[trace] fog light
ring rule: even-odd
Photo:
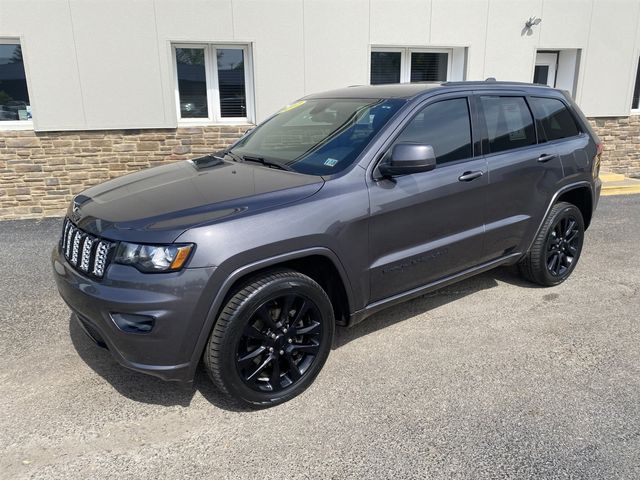
[[[149,333],[152,329],[156,320],[152,317],[144,315],[117,313],[111,313],[110,315],[117,327],[121,330],[128,333]]]

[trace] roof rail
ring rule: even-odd
[[[495,77],[489,77],[485,79],[485,82],[497,82],[497,81]]]

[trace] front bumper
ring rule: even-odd
[[[214,267],[187,269],[173,273],[151,274],[142,273],[130,266],[114,264],[109,265],[103,279],[99,281],[86,277],[71,267],[56,245],[52,253],[54,275],[60,295],[75,314],[84,330],[98,343],[103,343],[118,362],[128,368],[159,377],[166,380],[191,381],[199,358],[194,356],[197,341],[201,334],[213,298],[208,294]],[[154,327],[148,333],[132,333],[121,330],[113,319],[112,314],[143,315],[154,319]]]

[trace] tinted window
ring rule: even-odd
[[[410,82],[435,82],[447,80],[447,75],[448,53],[423,52],[411,52],[411,73]]]
[[[535,144],[536,139],[532,116],[523,97],[513,97],[481,96],[481,103],[487,128],[489,152],[493,153]]]
[[[176,56],[178,85],[180,104],[180,116],[183,118],[208,118],[206,74],[205,67],[205,50],[201,48],[176,48]]]
[[[245,81],[244,58],[243,49],[219,48],[216,51],[218,75],[218,81],[220,100],[220,107],[221,117],[247,117],[246,106]]]
[[[542,129],[541,141],[547,140],[550,141],[577,135],[579,131],[571,114],[563,103],[556,99],[535,97],[531,99],[531,104],[534,114],[539,121]]]
[[[31,110],[26,80],[23,60],[21,48],[19,44],[0,44],[0,121],[6,121],[31,120]]]
[[[468,106],[466,98],[461,98],[442,101],[429,105],[414,117],[397,139],[395,143],[410,143],[431,145],[435,152],[437,164],[444,163],[472,157],[471,129]]]
[[[401,52],[371,52],[371,75],[370,77],[372,85],[381,84],[400,83],[401,61]]]

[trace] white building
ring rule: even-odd
[[[588,117],[616,117],[596,123],[610,146],[610,166],[629,173],[640,173],[640,144],[631,149],[620,139],[640,136],[640,124],[633,115],[639,108],[640,0],[37,0],[0,0],[0,171],[21,173],[11,165],[27,165],[39,156],[74,155],[74,151],[57,152],[54,143],[47,149],[48,132],[66,132],[73,141],[79,132],[120,130],[125,137],[128,129],[172,129],[154,133],[163,148],[162,135],[174,141],[182,126],[212,132],[219,126],[257,123],[283,106],[309,93],[356,84],[383,82],[470,80],[494,77],[499,80],[536,81],[569,90]],[[7,186],[0,183],[0,217],[52,213],[52,208],[27,212],[6,194]],[[31,148],[38,151],[18,155],[14,149]],[[65,202],[75,188],[72,181],[69,192],[59,195]],[[172,158],[192,152],[171,150]],[[93,152],[98,160],[105,152]]]

